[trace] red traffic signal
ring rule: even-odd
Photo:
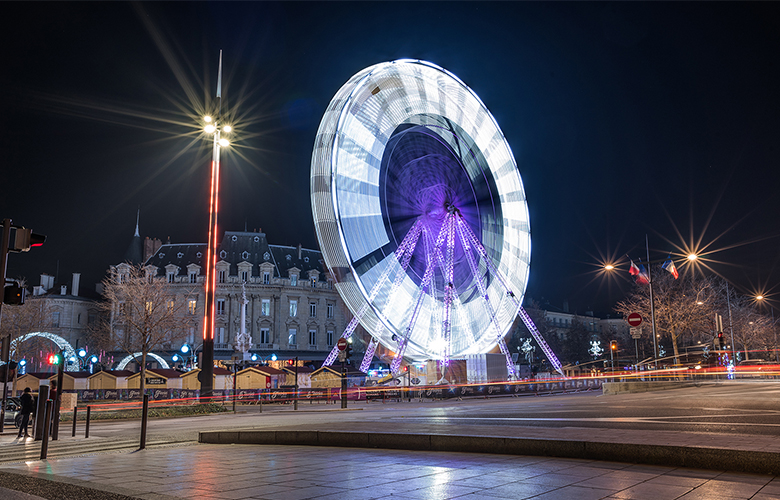
[[[9,234],[9,239],[8,252],[27,252],[32,247],[42,246],[46,239],[46,236],[34,233],[33,233],[31,229],[15,226],[11,226]]]

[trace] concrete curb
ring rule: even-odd
[[[780,475],[780,453],[713,448],[559,440],[508,437],[429,434],[414,434],[336,431],[245,430],[241,431],[203,431],[199,433],[199,442],[206,444],[302,445],[313,446],[398,449],[418,451],[438,451],[543,456],[634,463]]]

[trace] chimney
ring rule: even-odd
[[[297,247],[298,253],[298,260],[301,260],[302,258],[302,245],[299,243]]]
[[[72,294],[73,296],[77,296],[79,295],[80,273],[73,273],[72,276]]]
[[[61,290],[60,294],[63,295],[67,295],[67,286],[65,285],[61,285]]]
[[[41,274],[41,285],[40,285],[43,290],[46,291],[50,290],[53,286],[53,276],[52,276],[45,274]]]

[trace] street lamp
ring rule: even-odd
[[[219,195],[219,179],[220,157],[221,148],[226,147],[230,144],[228,140],[222,137],[222,132],[228,133],[232,131],[232,126],[221,123],[221,82],[222,51],[220,51],[216,98],[216,114],[212,116],[205,116],[203,120],[205,124],[203,129],[205,133],[211,135],[213,139],[209,209],[209,225],[207,250],[203,338],[201,371],[202,369],[201,395],[209,398],[213,392],[214,344],[215,318],[216,271],[218,227]]]
[[[770,303],[766,302],[769,306],[772,317],[772,326],[774,341],[774,350],[776,359],[776,363],[780,363],[780,357],[778,357],[777,340],[777,335],[774,314],[774,309]],[[761,294],[760,294],[755,297],[756,301],[760,302],[765,303],[764,301],[765,297]]]

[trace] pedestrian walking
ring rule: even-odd
[[[31,415],[34,410],[34,403],[30,388],[26,387],[23,392],[22,396],[20,397],[21,403],[21,412],[22,418],[18,436],[18,438],[29,438],[28,427]]]

